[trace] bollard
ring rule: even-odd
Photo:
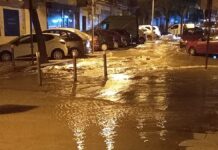
[[[39,86],[42,86],[42,74],[41,70],[40,57],[40,53],[38,51],[36,52],[37,64],[38,76],[38,80]]]
[[[108,79],[107,66],[107,62],[106,49],[105,51],[104,49],[103,54],[104,68],[104,79],[107,80]]]
[[[12,62],[12,66],[15,71],[15,64],[14,51],[14,45],[11,45],[11,49],[12,57],[11,55]]]
[[[74,82],[77,82],[77,55],[78,55],[76,50],[73,50],[72,53],[73,59],[74,73]]]

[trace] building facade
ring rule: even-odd
[[[10,0],[6,0],[8,1],[0,1],[0,44],[6,43],[7,42],[13,39],[18,36],[30,33],[30,18],[29,11],[26,7],[25,3],[22,1]],[[45,7],[43,3],[39,3],[37,7],[38,7],[37,11],[38,11],[39,18],[41,25],[42,30],[46,29],[47,27],[46,7]]]
[[[107,17],[111,15],[125,15],[129,14],[129,11],[127,5],[127,0],[96,0],[92,1],[94,2],[94,23],[95,25],[99,23]],[[80,30],[84,31],[85,30],[89,30],[91,27],[92,16],[91,4],[88,0],[87,5],[80,7]]]
[[[91,29],[91,20],[92,20],[90,3],[89,0],[85,4],[85,6],[78,6],[77,4],[78,0],[40,0],[42,1],[37,3],[37,10],[42,30],[49,28],[66,27],[73,28],[77,28],[83,31]],[[30,33],[30,18],[27,1],[23,0],[1,0],[0,3],[0,44],[5,43],[18,36],[21,35]],[[94,7],[94,24],[96,25],[108,16],[113,15],[121,15],[128,14],[128,8],[127,10],[126,0],[95,0]],[[82,0],[83,2],[87,0]]]

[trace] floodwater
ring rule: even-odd
[[[170,150],[183,149],[179,145],[183,140],[193,139],[194,133],[205,133],[209,131],[217,131],[218,127],[218,116],[216,112],[218,108],[218,102],[216,101],[218,94],[218,90],[217,86],[218,78],[217,74],[212,71],[205,71],[201,69],[190,69],[186,70],[162,71],[154,73],[147,73],[143,76],[141,75],[130,78],[126,75],[118,74],[116,79],[113,74],[109,80],[104,83],[100,83],[100,81],[85,82],[72,85],[65,84],[66,88],[58,90],[60,95],[65,96],[68,94],[67,98],[59,103],[56,107],[56,112],[59,119],[67,124],[68,128],[72,131],[72,139],[76,144],[78,150],[89,149],[105,149],[110,150],[114,149],[123,150],[142,150],[146,149],[151,150]],[[58,86],[62,88],[65,86]]]
[[[144,51],[145,47],[128,51],[120,51],[108,53],[108,80],[104,80],[102,66],[101,57],[79,60],[78,65],[78,83],[72,83],[73,79],[72,64],[70,63],[60,66],[47,67],[43,69],[44,75],[43,91],[59,100],[52,107],[52,112],[60,124],[64,125],[69,131],[71,136],[72,144],[68,149],[83,150],[181,150],[188,149],[189,145],[183,145],[182,142],[195,138],[195,134],[200,133],[216,132],[218,129],[218,104],[217,100],[218,94],[218,72],[216,66],[216,60],[210,60],[213,65],[207,71],[203,67],[203,58],[199,57],[191,57],[179,51],[175,50],[175,46],[170,48],[164,45],[163,47],[158,49],[157,47]],[[63,133],[60,138],[65,138]],[[214,149],[218,149],[215,145]]]
[[[171,62],[176,62],[178,57],[184,56],[184,54],[179,55],[177,51],[169,53],[172,55],[168,60],[163,56],[165,51],[160,51],[155,54],[145,56],[126,57],[122,58],[121,56],[116,58],[112,55],[109,61],[109,73],[108,80],[104,81],[102,74],[101,61],[94,59],[88,62],[85,60],[79,63],[78,83],[66,82],[63,81],[72,81],[72,72],[69,72],[68,67],[64,66],[65,73],[60,73],[61,68],[58,68],[59,75],[55,81],[49,80],[47,86],[53,86],[53,83],[59,83],[61,86],[54,86],[58,96],[66,97],[66,100],[61,101],[56,108],[56,112],[59,120],[64,121],[72,132],[72,137],[77,146],[78,150],[88,149],[127,150],[168,150],[185,149],[185,147],[180,145],[181,142],[189,139],[193,139],[194,133],[205,133],[209,131],[217,131],[218,127],[217,115],[218,103],[216,99],[218,95],[218,89],[217,87],[218,77],[216,69],[204,70],[203,66],[198,65],[200,58],[196,58],[197,65],[186,65],[186,59],[184,64],[168,63]],[[48,75],[48,79],[54,78],[51,71]],[[194,58],[190,58],[192,63]]]

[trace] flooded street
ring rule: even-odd
[[[73,83],[73,66],[71,61],[63,64],[44,67],[43,70],[44,79],[42,88],[37,87],[37,79],[35,71],[28,68],[21,72],[5,74],[0,77],[0,98],[2,106],[10,104],[25,105],[31,105],[30,109],[24,111],[7,113],[7,111],[0,111],[0,149],[9,150],[15,149],[20,150],[26,149],[31,150],[37,150],[41,149],[52,150],[202,150],[218,150],[218,143],[218,62],[214,59],[209,59],[209,69],[205,71],[204,66],[205,58],[200,56],[190,56],[173,43],[165,44],[156,44],[148,43],[128,50],[109,51],[107,54],[108,58],[108,80],[104,80],[103,73],[103,61],[101,55],[102,52],[96,52],[96,56],[78,60],[78,82]]]

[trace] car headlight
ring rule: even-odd
[[[91,48],[91,42],[88,40],[87,39],[86,43],[85,43],[87,48]]]

